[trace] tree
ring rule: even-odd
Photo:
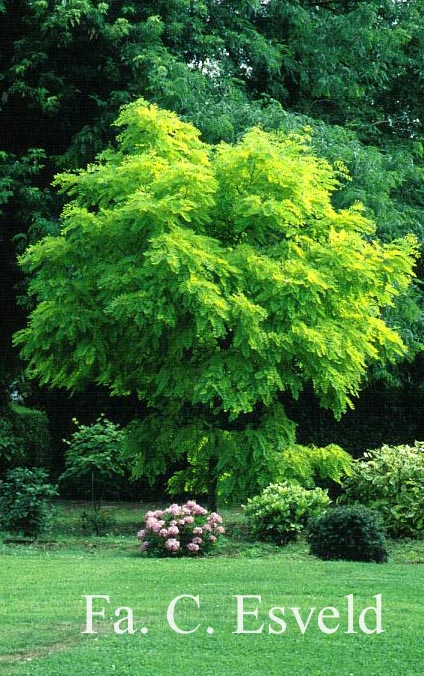
[[[237,130],[237,110],[230,111],[233,96],[240,103],[239,93],[242,76],[246,69],[260,64],[264,71],[278,73],[279,48],[257,30],[252,22],[255,16],[251,1],[231,2],[179,0],[134,1],[60,0],[5,0],[2,19],[2,72],[3,94],[0,109],[0,121],[8,130],[3,142],[7,151],[20,153],[30,147],[45,147],[53,165],[62,162],[68,167],[92,160],[110,134],[110,126],[120,106],[142,95],[183,115],[194,114],[210,136],[229,137]],[[214,117],[201,112],[205,101],[216,109]],[[221,104],[224,92],[228,100]]]
[[[71,486],[77,484],[78,488],[90,496],[92,511],[99,511],[101,500],[110,485],[116,482],[118,478],[124,474],[124,464],[122,458],[123,433],[121,429],[102,414],[93,425],[88,426],[82,425],[75,419],[73,421],[76,427],[70,439],[64,441],[68,447],[65,456],[66,471],[60,476],[59,481],[64,482]]]
[[[35,303],[27,327],[15,336],[31,376],[48,385],[77,389],[93,382],[109,387],[112,395],[135,394],[149,406],[151,414],[136,427],[139,445],[133,456],[134,473],[153,476],[191,447],[200,446],[214,478],[230,470],[239,493],[246,495],[269,481],[274,455],[294,439],[294,426],[284,412],[283,397],[297,398],[306,384],[311,383],[320,403],[340,416],[357,394],[368,365],[375,360],[396,360],[406,351],[401,339],[382,319],[382,311],[406,291],[411,279],[416,243],[412,236],[384,245],[374,239],[374,224],[363,215],[360,205],[337,211],[330,202],[344,166],[335,169],[309,151],[307,136],[250,130],[239,143],[208,146],[201,141],[197,129],[168,112],[140,100],[123,108],[116,124],[122,129],[117,149],[107,149],[88,169],[57,176],[56,183],[70,198],[63,212],[61,234],[47,237],[29,248],[21,260],[23,269],[33,276],[29,287]]]
[[[0,107],[0,236],[3,243],[0,248],[0,314],[2,321],[0,340],[0,381],[5,392],[21,366],[11,349],[11,335],[24,324],[24,314],[16,305],[16,298],[25,300],[24,281],[16,268],[16,251],[22,251],[23,243],[36,241],[45,234],[54,233],[63,203],[49,186],[56,171],[84,166],[113,139],[115,129],[111,125],[122,104],[143,96],[173,109],[195,122],[209,141],[234,140],[243,129],[259,122],[277,127],[281,113],[278,104],[265,98],[251,104],[242,87],[240,63],[269,62],[269,68],[275,68],[277,50],[255,30],[250,20],[254,15],[250,2],[235,3],[195,2],[188,0],[145,1],[117,0],[102,2],[95,0],[4,0],[0,5],[2,29],[0,39],[2,89]],[[105,409],[99,401],[98,412]]]
[[[251,68],[248,86],[254,91],[259,92],[265,90],[284,104],[285,108],[305,113],[328,123],[341,125],[358,131],[362,140],[383,145],[389,139],[408,140],[422,136],[423,128],[422,86],[424,74],[418,55],[423,48],[423,0],[380,0],[354,1],[272,0],[264,4],[255,22],[260,33],[280,47],[282,57],[279,71],[266,76]]]
[[[337,191],[335,206],[347,206],[358,197],[371,212],[377,226],[377,236],[387,241],[413,229],[422,241],[423,101],[423,0],[369,0],[365,2],[333,0],[195,0],[106,0],[4,0],[0,5],[2,25],[1,46],[2,95],[0,104],[1,152],[0,202],[8,200],[0,230],[6,245],[0,248],[0,302],[4,304],[0,372],[8,384],[19,367],[10,351],[10,335],[23,324],[23,313],[15,309],[16,283],[23,283],[16,273],[14,236],[19,232],[19,243],[37,241],[43,234],[54,233],[62,204],[49,187],[52,176],[59,170],[84,166],[114,138],[110,126],[121,104],[142,96],[176,112],[202,130],[202,140],[235,142],[246,129],[257,124],[267,129],[293,124],[294,112],[306,115],[321,132],[328,125],[343,125],[344,140],[339,128],[323,131],[327,142],[314,144],[317,153],[331,160],[345,156],[353,180],[347,190]],[[401,326],[412,357],[420,346],[423,332],[412,311],[390,318],[391,326]],[[417,390],[422,379],[417,361],[410,369],[412,380],[403,374],[404,389]],[[349,159],[345,141],[354,129],[357,136]],[[399,392],[393,392],[390,398],[395,402]]]

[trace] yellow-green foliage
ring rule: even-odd
[[[340,484],[347,477],[352,473],[351,467],[353,460],[352,456],[336,444],[330,444],[325,447],[305,446],[294,444],[287,447],[276,460],[276,481],[280,481],[285,479],[297,481],[307,487],[313,487],[317,481],[323,481],[330,480]]]
[[[339,212],[332,207],[331,194],[337,187],[337,173],[309,150],[307,135],[289,135],[253,129],[236,145],[208,146],[200,140],[198,131],[171,113],[139,100],[124,108],[116,124],[122,128],[117,148],[102,152],[96,163],[76,173],[59,175],[55,181],[68,196],[60,235],[47,237],[27,250],[20,263],[32,277],[30,288],[35,304],[27,327],[15,336],[31,375],[48,384],[73,389],[94,382],[107,386],[115,394],[135,393],[151,407],[157,422],[147,419],[144,437],[150,444],[138,447],[139,471],[149,472],[147,458],[154,458],[157,450],[152,430],[164,441],[163,429],[171,430],[151,472],[162,466],[165,455],[175,457],[180,451],[172,441],[175,428],[193,426],[199,442],[207,430],[216,430],[213,454],[219,455],[219,430],[244,435],[225,447],[235,463],[234,447],[247,466],[267,465],[272,455],[294,441],[293,428],[277,398],[282,391],[297,397],[308,382],[322,404],[340,416],[357,393],[370,361],[396,359],[405,352],[400,336],[386,324],[381,314],[410,284],[416,241],[408,237],[385,246],[374,239],[374,225],[363,215],[360,205]]]

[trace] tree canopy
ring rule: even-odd
[[[195,127],[141,99],[124,107],[116,123],[120,129],[117,148],[109,148],[84,170],[58,175],[55,183],[68,195],[60,233],[31,246],[21,259],[22,267],[31,274],[30,291],[35,303],[27,326],[15,338],[29,364],[29,372],[43,383],[75,389],[93,382],[109,387],[113,394],[136,394],[152,411],[142,424],[148,430],[156,472],[166,456],[177,457],[185,447],[181,438],[176,449],[176,428],[199,441],[214,436],[210,456],[220,458],[219,446],[237,447],[231,434],[249,434],[257,441],[262,436],[262,466],[266,466],[270,439],[276,451],[294,434],[282,404],[284,396],[295,398],[310,383],[322,405],[340,415],[357,395],[367,367],[374,361],[395,360],[406,351],[400,336],[384,322],[383,311],[405,293],[411,280],[417,242],[412,236],[382,245],[375,238],[375,225],[365,216],[359,203],[347,209],[334,209],[331,198],[346,170],[341,164],[335,168],[312,153],[307,132],[290,134],[252,129],[236,144],[205,145]],[[148,465],[149,448],[139,450],[140,467]],[[234,471],[241,445],[230,460]]]
[[[304,126],[311,126],[311,144],[314,154],[332,163],[342,160],[350,175],[337,175],[340,184],[330,197],[335,209],[348,209],[359,200],[365,207],[362,215],[376,223],[375,238],[388,243],[410,232],[416,233],[421,251],[424,234],[423,70],[424,0],[317,0],[88,0],[3,0],[0,4],[1,35],[0,158],[0,300],[0,384],[5,411],[15,382],[33,405],[47,407],[59,441],[67,434],[65,418],[91,409],[94,417],[102,412],[125,421],[144,407],[108,399],[106,389],[94,385],[70,401],[65,392],[23,384],[22,364],[11,346],[11,335],[24,325],[28,303],[24,276],[16,267],[16,253],[48,234],[58,234],[64,197],[51,187],[52,176],[59,171],[73,170],[95,160],[96,154],[113,143],[118,127],[111,125],[121,106],[142,96],[197,126],[205,143],[238,143],[247,129],[258,126],[267,131],[278,129],[303,135]],[[289,415],[299,423],[299,436],[322,446],[334,440],[353,452],[386,442],[411,442],[424,433],[419,412],[423,406],[424,324],[421,257],[416,267],[417,281],[398,305],[383,309],[384,322],[398,332],[408,349],[407,359],[394,365],[377,362],[368,370],[368,386],[352,411],[338,424],[321,409],[309,386]]]

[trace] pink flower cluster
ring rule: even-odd
[[[205,508],[190,499],[186,504],[180,506],[174,503],[164,510],[154,510],[146,512],[144,527],[136,534],[141,542],[141,551],[153,556],[182,555],[198,555],[208,552],[225,530],[222,524],[222,517],[215,512],[209,513]]]

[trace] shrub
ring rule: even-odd
[[[353,462],[351,476],[345,480],[340,503],[360,503],[378,511],[383,519],[387,534],[393,537],[416,537],[422,535],[424,528],[424,442],[415,442],[414,446],[401,445],[392,447],[386,445],[379,449],[365,453],[364,458]]]
[[[84,533],[93,534],[99,536],[104,535],[109,532],[116,525],[116,521],[113,515],[100,509],[92,509],[88,510],[84,510],[80,516],[80,523],[81,529]]]
[[[361,505],[352,506],[335,507],[311,523],[309,527],[308,537],[311,554],[325,560],[342,559],[355,561],[380,562],[387,561],[388,556],[386,548],[384,532],[377,513]]]
[[[294,539],[305,527],[310,518],[316,517],[324,511],[330,502],[327,491],[320,488],[307,489],[294,482],[287,482],[280,484],[271,484],[260,494],[248,500],[244,509],[245,515],[249,522],[252,536],[258,539],[273,542],[279,544],[285,544]]]
[[[11,467],[16,463],[20,463],[24,462],[24,454],[22,446],[19,444],[13,429],[13,425],[9,417],[0,417],[0,471],[5,468]]]
[[[30,466],[45,466],[49,459],[51,448],[51,438],[49,430],[49,424],[47,416],[45,412],[40,410],[24,406],[13,402],[10,407],[13,429],[18,442],[24,450],[25,465]]]
[[[5,480],[0,482],[0,524],[1,528],[13,533],[21,533],[27,536],[35,536],[47,529],[52,511],[50,501],[57,493],[56,487],[47,482],[47,473],[41,469],[16,468],[7,472]]]
[[[159,557],[168,556],[197,556],[208,553],[213,547],[224,530],[221,517],[215,512],[210,512],[190,499],[185,505],[172,504],[165,510],[148,511],[145,515],[145,522],[142,530],[137,533],[141,543],[141,551],[147,555]]]
[[[41,466],[48,462],[50,451],[50,434],[48,428],[48,420],[46,414],[42,411],[14,403],[3,410],[0,420],[0,471],[18,466]]]
[[[80,424],[75,418],[74,422],[77,428],[69,440],[64,440],[68,447],[65,456],[65,472],[60,476],[59,481],[69,488],[73,488],[91,498],[93,510],[98,509],[101,499],[107,491],[110,495],[110,486],[115,484],[124,473],[124,461],[122,452],[124,433],[118,426],[102,415],[90,426]]]

